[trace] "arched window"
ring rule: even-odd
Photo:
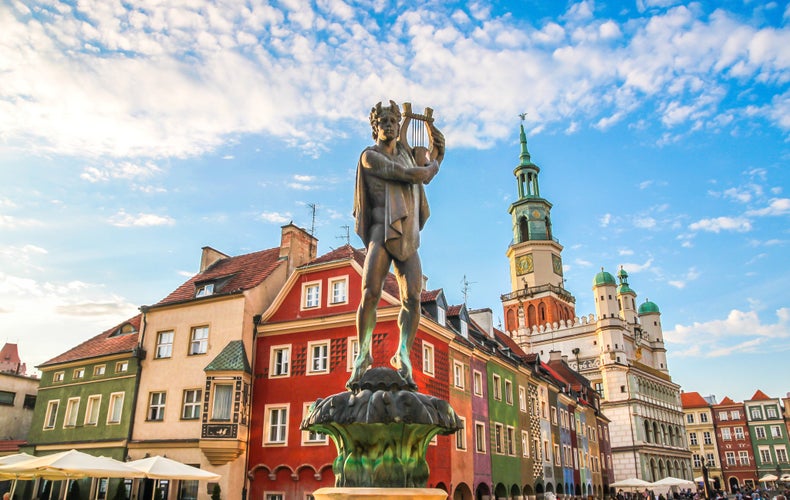
[[[522,216],[519,220],[519,232],[520,242],[529,241],[529,230],[527,218]]]

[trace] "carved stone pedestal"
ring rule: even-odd
[[[438,434],[452,434],[461,428],[461,423],[454,411],[446,401],[412,391],[395,371],[388,368],[380,367],[367,370],[360,381],[360,389],[336,394],[315,403],[302,425],[302,429],[328,434],[337,447],[338,455],[333,464],[336,487],[346,491],[383,488],[387,493],[401,489],[441,492],[442,497],[376,496],[359,497],[355,496],[323,497],[327,498],[447,498],[443,491],[426,489],[429,472],[425,456],[427,447],[432,438]]]
[[[322,488],[313,492],[313,496],[317,500],[413,500],[446,500],[448,496],[446,492],[440,489],[428,488]]]

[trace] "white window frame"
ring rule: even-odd
[[[45,416],[43,430],[51,430],[55,429],[57,420],[57,415],[59,408],[60,400],[48,400],[46,415]]]
[[[708,431],[704,431],[703,434],[703,443],[706,445],[711,445],[712,443],[712,437],[710,432]]]
[[[557,425],[558,423],[557,408],[552,406],[550,410],[551,414],[551,421],[552,425]]]
[[[700,419],[700,423],[707,423],[708,421],[708,417],[707,413],[703,412],[699,414]]]
[[[554,461],[554,465],[559,466],[561,466],[561,464],[560,445],[555,443],[554,445],[553,443]]]
[[[485,422],[475,421],[475,453],[486,454],[486,437]]]
[[[455,387],[461,390],[465,389],[464,365],[459,361],[453,361],[453,382]]]
[[[460,331],[461,335],[465,338],[468,338],[468,324],[465,320],[461,319],[460,322]]]
[[[515,428],[512,426],[506,426],[506,438],[505,436],[506,451],[509,456],[516,456],[515,432]]]
[[[767,420],[768,419],[776,419],[778,418],[778,414],[775,407],[773,406],[767,406],[766,408],[765,406]]]
[[[67,403],[66,409],[64,417],[63,428],[76,427],[80,404],[81,398],[77,397],[75,398],[68,398]]]
[[[302,288],[301,310],[311,310],[320,308],[322,292],[321,287],[322,283],[321,280],[302,283]],[[311,290],[315,289],[315,297]]]
[[[208,348],[208,341],[210,333],[210,329],[208,325],[201,325],[190,328],[190,338],[188,355],[191,356],[207,354]],[[201,336],[198,336],[199,333],[205,333]]]
[[[766,439],[766,435],[765,428],[762,426],[756,426],[755,429],[755,435],[756,439]]]
[[[110,394],[109,399],[109,403],[106,421],[107,425],[117,425],[121,423],[123,415],[123,408],[124,402],[125,392],[115,392]],[[115,400],[120,400],[120,408],[118,413],[118,417],[117,421],[113,420],[115,404]]]
[[[694,423],[695,419],[693,414],[692,413],[688,413],[686,416],[686,419],[687,423]]]
[[[301,430],[301,444],[304,446],[321,446],[329,444],[329,437],[325,434],[317,433],[306,430]],[[315,402],[305,402],[303,405],[302,421],[305,421],[310,411],[310,406]]]
[[[777,425],[771,425],[770,428],[770,434],[773,439],[781,439],[782,437],[782,433],[781,426]]]
[[[437,323],[442,326],[446,326],[446,311],[443,307],[439,306],[437,306]]]
[[[499,374],[492,374],[492,379],[493,399],[501,401],[502,399],[502,387],[501,378]]]
[[[513,406],[513,384],[511,380],[505,378],[504,383],[504,396],[506,404]]]
[[[264,495],[264,500],[284,500],[286,497],[284,492],[280,491],[277,491],[273,492],[265,492]]]
[[[456,432],[456,436],[455,449],[461,451],[467,451],[467,440],[466,431],[467,433],[466,419],[461,416],[457,416],[461,424],[461,428]]]
[[[695,445],[694,446],[698,445],[698,440],[696,432],[691,432],[688,434],[690,446],[691,445]]]
[[[359,341],[357,337],[348,337],[347,342],[347,371],[349,372],[353,370],[354,363],[359,352]]]
[[[328,290],[327,299],[327,306],[330,307],[348,304],[349,300],[349,285],[348,287],[349,280],[348,275],[334,278],[329,278],[327,286]],[[336,285],[342,285],[342,295],[338,297]]]
[[[422,363],[423,373],[432,377],[434,376],[435,372],[435,361],[434,356],[435,350],[433,344],[424,340],[422,342]]]
[[[235,385],[232,379],[225,380],[218,380],[213,383],[211,389],[211,421],[217,421],[228,422],[232,420],[233,416],[233,408]],[[218,387],[228,387],[230,392],[229,404],[226,408],[220,407],[218,412],[217,404],[219,404],[217,398],[216,398]],[[228,418],[221,418],[216,415],[221,412],[221,411],[227,410]]]
[[[530,440],[529,439],[529,435],[528,431],[522,429],[521,433],[522,453],[522,457],[529,458],[530,454],[529,447]]]
[[[292,344],[283,344],[281,345],[275,345],[270,347],[270,359],[269,378],[283,378],[290,377],[292,364]],[[275,373],[277,352],[280,351],[287,352],[286,370],[281,373]]]
[[[727,411],[726,410],[718,413],[719,420],[721,421],[725,421],[729,420],[729,415]]]
[[[149,393],[146,417],[146,421],[151,422],[164,422],[167,398],[167,391],[151,391]],[[161,418],[152,418],[154,411],[155,408],[157,415],[161,415]],[[156,403],[154,403],[154,395],[159,396]]]
[[[728,441],[732,440],[731,429],[728,427],[721,429],[721,434],[722,440],[724,440]]]
[[[777,463],[788,463],[788,454],[785,445],[774,445],[774,455],[775,453]]]
[[[526,413],[527,411],[526,390],[524,386],[520,385],[518,387],[519,411]]]
[[[102,364],[103,365],[98,365],[93,367],[93,376],[101,376],[105,375],[106,371],[106,365]]]
[[[86,403],[86,409],[84,419],[84,426],[94,426],[98,425],[99,418],[99,414],[101,409],[101,402],[102,396],[94,394],[89,396]]]
[[[196,298],[210,296],[214,294],[215,287],[215,283],[208,283],[199,287],[195,295]]]
[[[53,383],[59,383],[64,381],[65,377],[65,372],[63,371],[60,371],[53,373]]]
[[[156,342],[154,355],[154,359],[165,359],[172,358],[174,338],[174,330],[164,330],[157,332],[155,340]],[[169,333],[169,342],[163,341],[163,337],[167,336]]]
[[[743,427],[735,427],[734,430],[734,435],[736,440],[741,440],[745,439],[745,435]]]
[[[199,420],[202,415],[202,402],[203,398],[202,389],[198,388],[193,388],[189,389],[184,389],[182,393],[182,403],[180,419],[183,420]],[[186,416],[188,408],[191,416]],[[188,396],[192,396],[189,399]]]
[[[74,369],[73,374],[73,379],[77,380],[78,379],[83,379],[85,375],[85,368],[81,367],[79,368]]]
[[[331,353],[331,343],[327,338],[322,340],[307,342],[308,363],[306,375],[317,375],[329,373]],[[323,358],[324,366],[323,368],[316,368],[315,366],[316,358],[314,350],[316,348],[320,348],[324,346],[324,354]]]
[[[115,373],[123,373],[128,372],[128,361],[117,361],[115,365]]]
[[[283,404],[273,404],[265,405],[264,411],[265,419],[264,421],[263,446],[288,446],[289,419],[290,415],[290,403]],[[278,428],[284,425],[282,432],[282,439],[279,439],[280,431],[277,432],[278,435],[276,440],[271,440],[271,435],[272,415],[275,410],[278,414],[277,423]],[[279,422],[284,410],[284,424]]]
[[[476,396],[482,397],[483,393],[483,377],[481,372],[477,370],[473,370],[473,391]]]
[[[505,443],[505,429],[503,424],[494,421],[494,444],[495,446],[493,451],[497,454],[506,454]]]
[[[740,418],[740,411],[738,410],[731,410],[730,413],[731,419],[734,420],[739,420]]]
[[[769,446],[758,446],[758,452],[760,460],[763,465],[773,463],[773,462]]]
[[[742,450],[738,452],[738,460],[740,465],[746,465],[746,466],[750,465],[750,459],[748,451],[744,451]]]

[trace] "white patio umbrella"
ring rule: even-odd
[[[658,481],[651,483],[651,487],[670,487],[674,486],[679,487],[683,486],[692,487],[696,485],[693,481],[669,476],[662,479]]]
[[[777,476],[769,473],[759,479],[760,482],[766,482],[775,481],[779,478]]]
[[[160,479],[195,480],[211,480],[215,481],[221,478],[220,475],[196,468],[171,459],[159,456],[154,456],[126,463],[131,467],[135,468],[144,473],[146,478],[155,479],[154,488],[152,491],[152,500],[154,497],[154,493],[157,488]]]
[[[650,486],[651,484],[650,482],[637,478],[629,478],[617,482],[611,483],[610,487],[621,488],[638,488]]]

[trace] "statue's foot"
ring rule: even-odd
[[[369,353],[365,355],[360,354],[355,361],[350,379],[346,382],[346,387],[350,390],[354,391],[359,389],[360,385],[360,380],[369,367],[372,365],[373,361],[372,357]]]
[[[410,390],[417,391],[418,387],[414,381],[412,375],[412,367],[408,356],[403,356],[401,352],[392,357],[390,362],[393,367],[396,368],[397,372],[404,381]]]

